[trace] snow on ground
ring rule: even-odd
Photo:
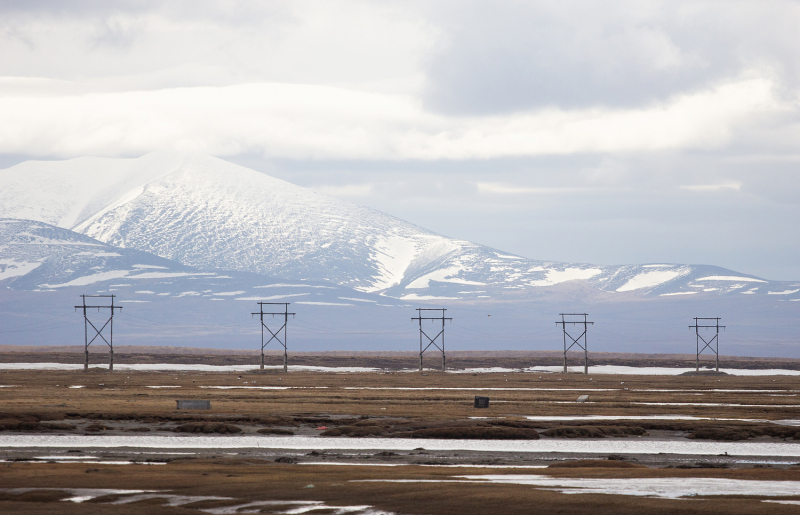
[[[568,281],[575,280],[586,280],[602,273],[602,270],[595,268],[588,268],[588,269],[573,267],[575,268],[567,268],[563,270],[559,270],[553,269],[547,270],[545,279],[530,281],[529,286],[549,286]]]
[[[315,285],[297,284],[289,284],[278,283],[274,284],[259,286],[254,286],[253,289],[268,288],[284,287],[301,288],[307,288],[330,289],[335,289],[334,287],[328,286]]]
[[[297,301],[296,304],[310,305],[331,306],[355,306],[351,303],[336,303],[332,302],[310,301]]]
[[[77,286],[82,286],[99,282],[109,280],[125,277],[130,273],[130,271],[124,270],[117,270],[113,271],[102,272],[78,278],[68,282],[59,284],[44,284],[40,286],[50,288],[55,288]]]
[[[41,262],[33,262],[17,261],[13,259],[0,259],[0,280],[7,279],[13,277],[23,276],[32,271],[41,265]]]
[[[377,274],[370,288],[364,291],[379,291],[398,284],[403,280],[406,271],[416,256],[417,252],[417,243],[411,239],[397,235],[387,236],[379,236],[368,258],[377,264]]]
[[[399,298],[406,301],[413,300],[458,300],[458,297],[451,297],[435,296],[427,295],[409,294],[399,297]]]
[[[636,439],[615,440],[611,439],[601,441],[564,439],[518,440],[468,440],[396,438],[362,438],[303,436],[149,436],[127,435],[46,435],[42,434],[12,435],[2,434],[0,438],[0,448],[115,448],[119,447],[173,449],[250,449],[335,450],[381,450],[410,451],[423,446],[426,450],[443,451],[510,452],[514,453],[535,452],[583,453],[588,454],[656,454],[661,453],[691,455],[718,455],[726,453],[730,456],[776,456],[800,457],[800,445],[781,442],[723,442],[688,440],[671,441]]]
[[[674,279],[689,272],[688,269],[683,268],[675,270],[657,270],[644,272],[637,275],[630,279],[622,286],[616,289],[617,292],[623,292],[636,290],[646,288],[651,288],[659,285]]]
[[[282,299],[287,298],[310,295],[310,293],[298,293],[296,294],[290,294],[278,295],[266,296],[244,297],[238,297],[233,300],[246,301],[259,301],[278,300]]]
[[[695,282],[706,281],[729,281],[756,282],[765,283],[768,281],[753,278],[736,276],[709,276],[696,279]]]
[[[428,288],[430,285],[430,281],[445,282],[466,285],[486,286],[486,283],[466,280],[453,277],[464,270],[463,266],[458,265],[454,265],[449,267],[436,270],[416,279],[406,286],[406,289],[417,289]]]

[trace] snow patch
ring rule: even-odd
[[[328,306],[354,306],[354,304],[348,303],[321,302],[313,301],[299,301],[295,304],[313,305]]]
[[[462,266],[451,266],[446,268],[440,269],[429,273],[421,277],[416,279],[406,286],[406,289],[415,289],[428,288],[431,280],[439,282],[445,282],[466,285],[474,285],[485,286],[486,283],[467,280],[451,277],[464,270]]]
[[[681,276],[687,272],[686,268],[679,270],[660,270],[644,272],[637,275],[626,282],[623,286],[619,287],[616,291],[621,292],[631,291],[646,288],[651,288],[657,286]]]
[[[458,300],[458,297],[446,297],[425,295],[411,294],[400,297],[400,300]]]
[[[786,290],[779,292],[768,291],[768,295],[787,295],[797,293],[800,289],[796,289],[792,290]]]
[[[292,294],[278,295],[268,296],[246,297],[238,297],[234,300],[245,301],[261,301],[276,300],[294,297],[311,295],[308,293],[300,293],[298,294]]]
[[[373,251],[369,256],[370,260],[376,263],[378,275],[373,282],[370,288],[363,291],[378,291],[391,287],[400,283],[404,277],[406,271],[416,256],[417,252],[417,244],[413,240],[397,235],[387,237],[380,237],[373,246]]]
[[[130,273],[126,270],[118,270],[116,271],[112,271],[102,272],[78,278],[66,283],[56,284],[44,284],[40,286],[50,288],[54,288],[76,286],[81,286],[95,283],[103,281],[125,277]]]
[[[211,272],[203,273],[197,273],[175,272],[147,272],[134,275],[132,275],[127,278],[132,279],[152,279],[171,278],[175,277],[198,276],[213,276],[216,274]]]
[[[752,278],[736,276],[709,276],[696,279],[696,281],[733,281],[754,282],[767,283],[768,281]]]
[[[13,277],[23,276],[34,270],[42,264],[41,262],[33,262],[17,261],[13,259],[0,259],[0,280],[7,279]]]
[[[547,271],[545,279],[532,281],[528,284],[531,286],[548,286],[573,280],[587,280],[601,273],[602,271],[596,268],[591,268],[585,269],[583,268],[573,267],[562,270],[557,270],[551,269]]]
[[[252,287],[256,289],[265,288],[282,287],[301,288],[306,288],[329,289],[335,289],[335,287],[327,286],[314,285],[298,284],[284,284],[280,283],[276,284],[267,285],[259,286]]]

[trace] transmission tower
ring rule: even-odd
[[[560,313],[562,320],[555,323],[562,326],[564,338],[564,373],[568,372],[567,363],[567,352],[575,345],[584,350],[584,360],[585,374],[588,374],[588,352],[587,339],[588,325],[593,325],[593,322],[587,321],[588,314],[572,313]],[[567,329],[567,324],[572,324],[573,327],[583,325],[583,331],[576,339],[571,335]],[[564,317],[583,317],[583,320],[569,320]],[[568,337],[571,342],[568,347],[567,342]]]
[[[88,372],[89,358],[89,347],[98,336],[109,346],[109,371],[113,371],[113,320],[116,309],[121,310],[122,306],[115,306],[114,301],[115,295],[81,295],[82,301],[82,305],[75,306],[76,311],[79,307],[83,311],[85,330],[85,341],[84,372]],[[93,322],[89,319],[87,309],[97,309],[98,313],[103,309],[110,309],[110,315],[103,325],[98,329]],[[87,305],[86,298],[110,298],[110,305]],[[93,329],[95,334],[91,340],[88,337],[88,328],[90,325]],[[106,327],[109,327],[109,337],[107,340],[103,334]]]
[[[287,339],[287,328],[289,315],[295,316],[295,313],[288,313],[288,306],[291,303],[278,303],[258,302],[259,306],[259,312],[251,313],[251,316],[256,314],[260,315],[261,331],[261,356],[260,371],[264,370],[265,361],[264,350],[269,343],[274,339],[284,348],[283,363],[284,373],[288,372]],[[274,332],[264,323],[264,315],[271,315],[273,319],[277,316],[283,317],[283,325]],[[284,306],[284,312],[264,312],[264,305],[269,305]],[[265,329],[272,336],[265,342]],[[281,333],[283,337],[280,337]]]
[[[719,372],[719,356],[718,349],[720,328],[725,329],[725,326],[720,326],[718,322],[722,319],[718,317],[704,318],[694,317],[695,325],[688,327],[696,329],[696,347],[697,351],[696,356],[696,371],[699,371],[699,355],[707,348],[716,355],[716,371]],[[711,329],[717,329],[711,339],[707,341],[700,335],[699,330],[700,328]],[[713,320],[716,325],[700,325],[700,321],[706,321],[708,320]],[[702,349],[700,348],[699,341],[703,341],[704,345]]]
[[[417,308],[418,316],[410,319],[419,321],[420,337],[419,371],[422,372],[423,368],[423,353],[432,345],[441,351],[442,355],[442,371],[445,371],[446,365],[446,361],[444,339],[445,321],[451,321],[453,318],[445,318],[446,309],[442,308]],[[422,323],[423,320],[428,320],[435,321],[440,320],[442,325],[441,330],[437,335],[432,338],[423,330]],[[441,311],[441,317],[425,317],[423,311]],[[423,337],[429,342],[425,346]]]

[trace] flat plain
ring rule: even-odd
[[[800,386],[795,376],[660,376],[546,373],[336,372],[248,372],[108,371],[92,367],[89,372],[48,370],[2,371],[0,385],[0,511],[12,513],[98,513],[154,513],[581,513],[591,508],[592,513],[798,513],[800,507]],[[176,410],[177,399],[210,400],[211,410]],[[473,408],[475,395],[491,397],[488,409]],[[677,451],[658,454],[658,447],[666,445]]]

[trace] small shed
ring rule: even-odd
[[[477,396],[475,396],[474,401],[474,408],[488,408],[489,406],[489,397]]]

